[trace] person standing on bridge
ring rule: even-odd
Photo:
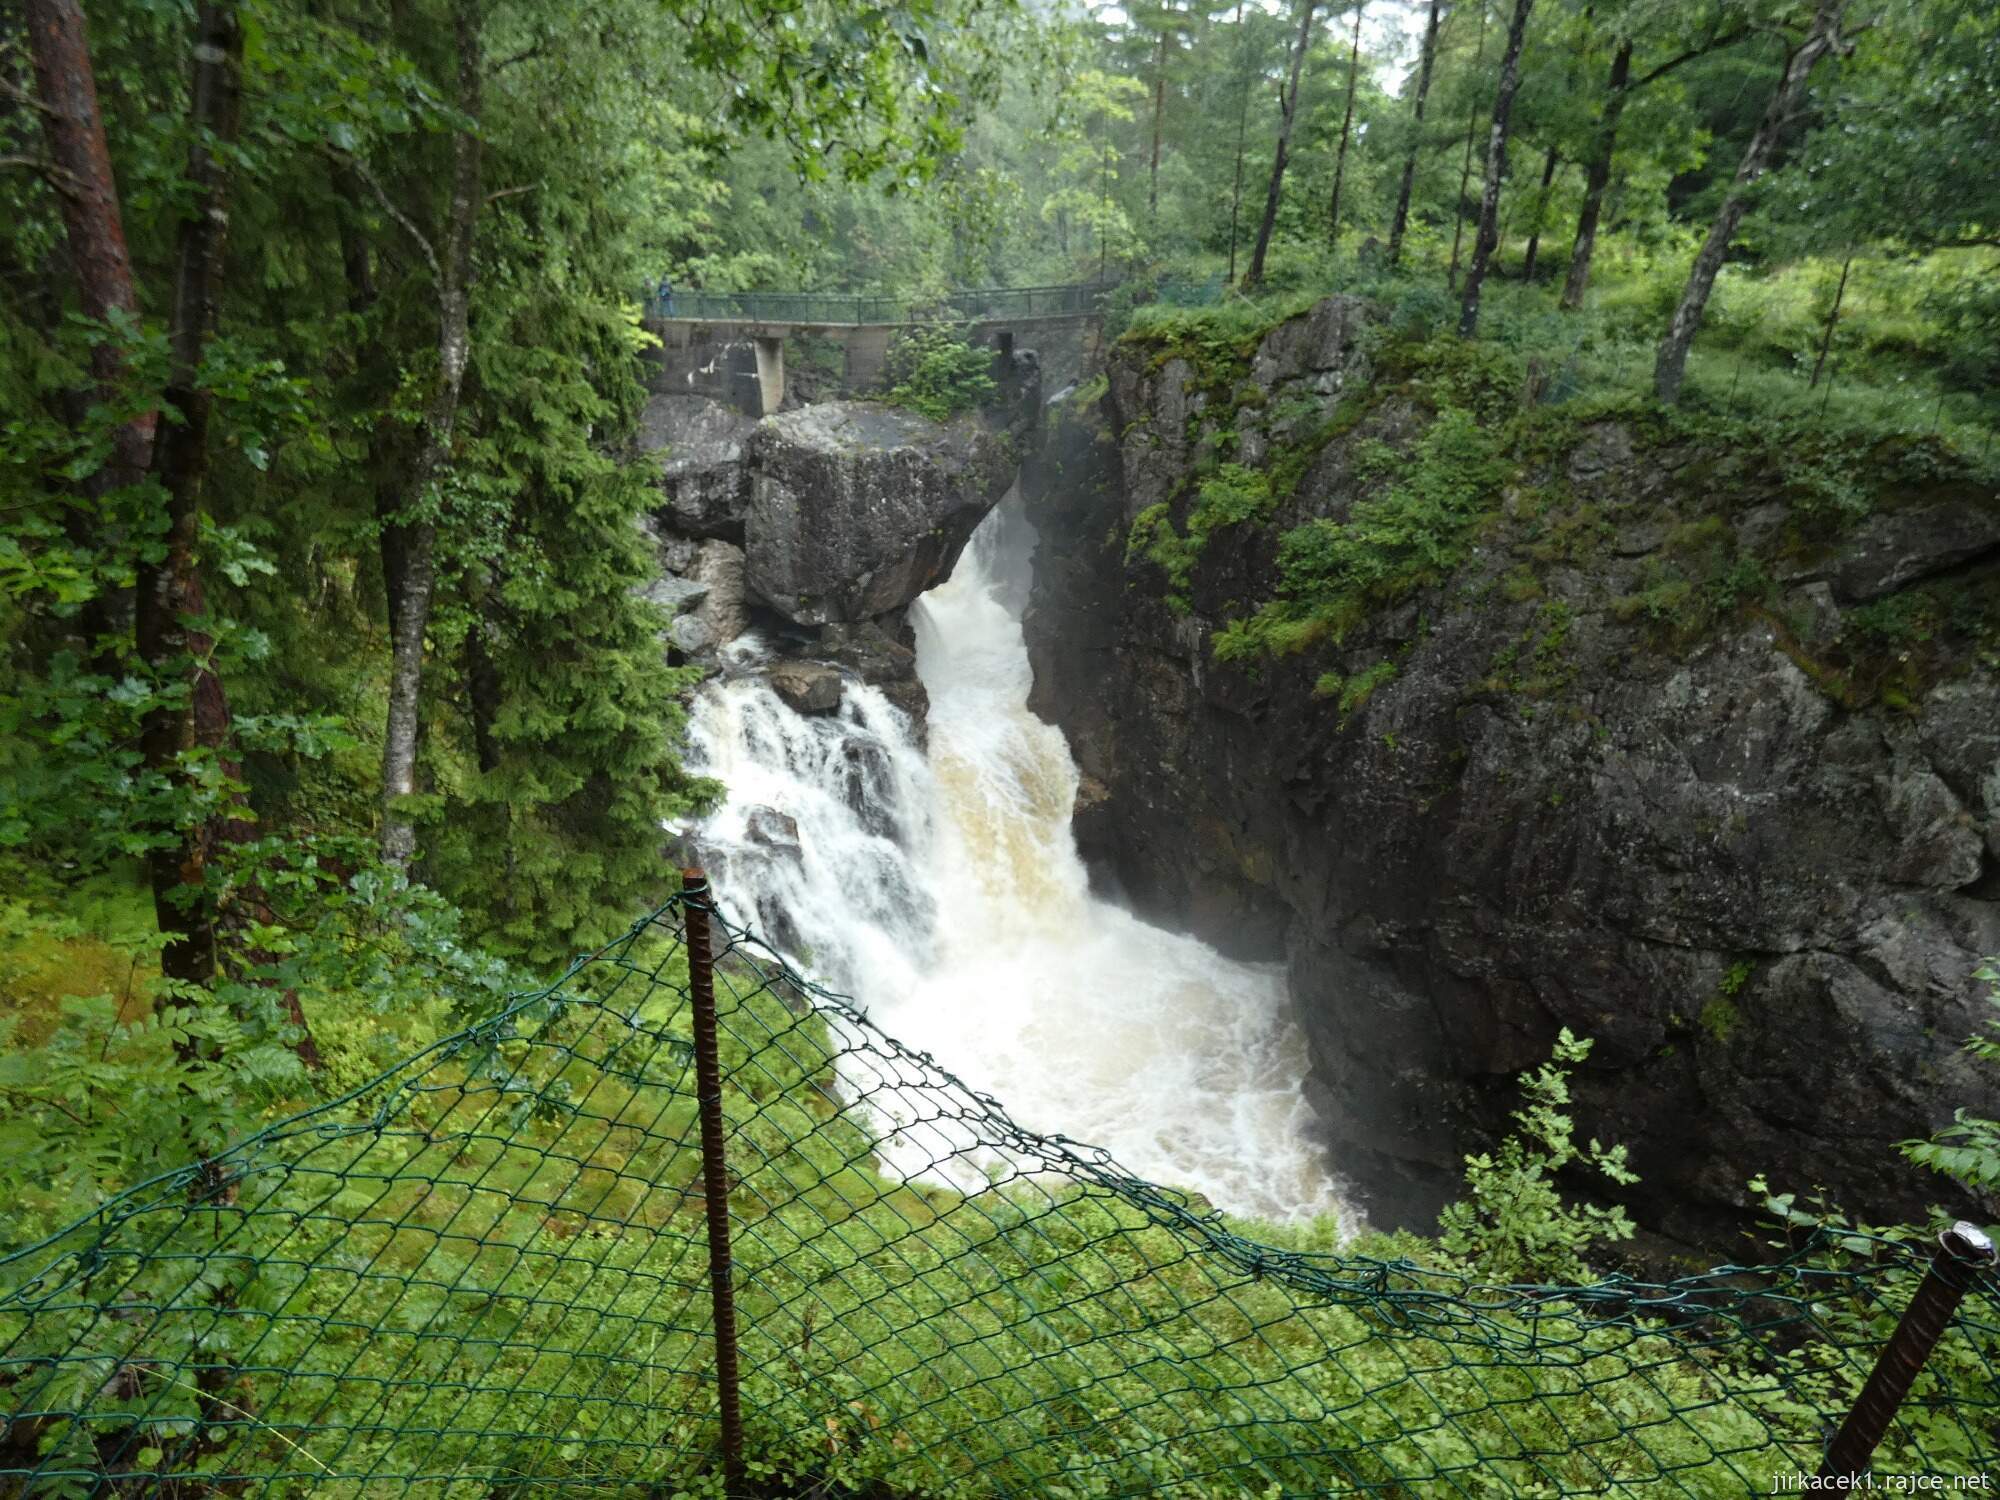
[[[669,275],[663,271],[658,283],[657,295],[662,317],[670,317],[674,316],[673,297],[673,288]]]

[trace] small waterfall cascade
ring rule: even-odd
[[[1225,1211],[1286,1221],[1330,1212],[1341,1206],[1301,1088],[1308,1064],[1279,966],[1231,961],[1193,938],[1154,927],[1092,893],[1069,826],[1079,776],[1062,734],[1027,710],[1032,674],[1021,628],[1034,535],[1011,500],[983,522],[950,578],[913,605],[918,671],[930,699],[927,751],[918,749],[905,716],[875,689],[850,680],[837,714],[798,715],[752,672],[763,648],[750,636],[732,646],[734,670],[703,688],[690,724],[693,766],[727,786],[727,801],[695,830],[723,906],[828,986],[853,996],[875,1024],[1001,1102],[1022,1126],[1103,1146],[1135,1173],[1200,1193]],[[945,1143],[910,1141],[913,1176]],[[869,1080],[870,1103],[894,1117],[895,1103]],[[883,1156],[898,1167],[893,1136]]]

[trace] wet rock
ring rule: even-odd
[[[671,616],[680,615],[699,606],[707,597],[709,590],[707,584],[691,579],[669,574],[653,579],[639,589],[639,597],[663,609]]]
[[[719,537],[741,543],[749,479],[743,462],[744,443],[756,423],[732,408],[703,396],[687,394],[656,394],[650,397],[640,416],[638,442],[641,453],[658,454],[658,482],[665,501],[661,517],[673,529],[691,537]]]
[[[843,801],[854,812],[866,831],[879,836],[893,838],[898,832],[898,795],[892,757],[888,747],[875,740],[852,735],[840,745],[843,759],[842,786]]]
[[[1554,462],[1577,513],[1605,520],[1601,545],[1550,548],[1547,515],[1499,511],[1455,577],[1353,624],[1340,643],[1244,663],[1215,658],[1214,632],[1274,594],[1277,534],[1307,516],[1341,517],[1359,486],[1348,449],[1364,438],[1403,447],[1418,427],[1389,396],[1318,457],[1272,527],[1234,526],[1210,535],[1182,610],[1167,608],[1161,570],[1125,563],[1131,515],[1184,491],[1209,428],[1255,408],[1209,412],[1193,369],[1115,359],[1103,424],[1076,417],[1051,431],[1027,498],[1041,538],[1026,629],[1035,678],[1030,707],[1064,729],[1082,773],[1104,789],[1078,799],[1079,846],[1140,911],[1242,956],[1284,960],[1313,1058],[1312,1089],[1335,1161],[1382,1223],[1425,1224],[1459,1188],[1464,1156],[1507,1130],[1516,1072],[1541,1060],[1560,1026],[1598,1040],[1575,1084],[1579,1133],[1628,1143],[1643,1181],[1624,1197],[1644,1223],[1685,1240],[1724,1244],[1754,1210],[1743,1184],[1757,1170],[1786,1187],[1824,1185],[1864,1218],[1921,1217],[1940,1184],[1911,1175],[1892,1143],[1931,1132],[1962,1104],[1991,1115],[2000,1099],[1958,1045],[1986,1017],[1975,970],[2000,941],[2000,673],[1969,659],[1914,701],[1852,703],[1826,674],[1856,602],[1979,559],[2000,540],[2000,513],[1978,496],[1886,511],[1813,554],[1763,476],[1730,468],[1727,453],[1658,450],[1625,424],[1599,423]],[[1723,616],[1671,643],[1671,625],[1618,607],[1641,586],[1641,558],[1718,514],[1732,543],[1790,588],[1772,614]],[[1298,381],[1327,341],[1302,319],[1267,338],[1255,381]],[[1359,705],[1314,695],[1322,672],[1348,680],[1385,663],[1394,668]]]
[[[910,717],[920,745],[923,739],[923,723],[929,699],[917,675],[913,632],[904,611],[896,611],[884,616],[854,624],[835,622],[822,627],[818,633],[818,650],[828,659],[840,664],[869,685],[880,688],[889,700]]]
[[[744,550],[726,541],[709,539],[698,546],[688,577],[706,591],[691,617],[682,616],[701,631],[707,643],[699,649],[722,646],[740,636],[750,625],[746,599]]]
[[[1955,566],[2000,546],[2000,508],[1945,502],[1873,514],[1844,541],[1830,575],[1835,595],[1845,603],[1872,600],[1914,580]]]
[[[703,621],[696,615],[681,615],[672,620],[667,633],[668,639],[673,646],[689,657],[698,657],[718,644]]]
[[[795,661],[784,661],[772,666],[766,675],[772,688],[788,705],[801,714],[828,714],[838,708],[843,694],[843,679],[837,668],[819,663]]]
[[[947,576],[971,532],[1008,489],[1014,471],[1002,444],[970,417],[943,424],[879,403],[842,401],[778,414],[761,422],[749,439],[750,501],[745,521],[747,581],[752,594],[795,623],[811,626],[864,620],[900,608]]]
[[[745,811],[745,841],[769,851],[794,855],[801,852],[800,834],[796,820],[779,810],[759,804]]]

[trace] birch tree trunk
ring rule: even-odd
[[[1839,25],[1847,0],[1820,0],[1803,41],[1791,53],[1770,102],[1744,154],[1728,194],[1707,237],[1692,266],[1686,286],[1657,352],[1654,385],[1656,398],[1669,406],[1677,401],[1685,375],[1686,361],[1713,287],[1734,236],[1749,208],[1750,190],[1767,167],[1781,133],[1794,115],[1813,68],[1840,44]]]
[[[1498,243],[1498,211],[1512,107],[1519,84],[1519,61],[1534,0],[1516,0],[1503,57],[1488,145],[1481,207],[1472,260],[1465,285],[1459,328],[1460,336],[1470,338],[1476,333],[1484,282]]]
[[[469,300],[473,244],[481,197],[481,143],[474,130],[459,130],[453,136],[451,189],[444,230],[435,247],[426,246],[435,280],[438,315],[438,372],[425,412],[423,445],[400,497],[385,497],[381,544],[390,618],[392,657],[383,755],[379,847],[385,863],[404,869],[415,852],[415,832],[405,800],[415,793],[426,636],[436,581],[437,522],[432,491],[446,467],[450,455],[470,349]],[[458,0],[454,7],[458,110],[477,122],[482,107],[483,69],[480,0]]]

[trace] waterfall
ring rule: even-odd
[[[850,680],[837,715],[795,714],[757,675],[726,675],[699,694],[690,727],[694,766],[727,786],[727,801],[697,829],[722,905],[823,981],[855,998],[876,1025],[1003,1103],[1022,1126],[1103,1146],[1135,1173],[1198,1192],[1229,1212],[1287,1220],[1331,1212],[1339,1204],[1301,1087],[1308,1066],[1279,965],[1233,962],[1195,939],[1151,926],[1092,894],[1069,825],[1079,775],[1061,733],[1027,710],[1031,671],[1020,624],[1034,535],[1011,501],[983,522],[949,580],[913,605],[918,672],[930,698],[927,753],[916,747],[906,718],[875,689]],[[739,668],[753,665],[762,647],[748,637],[733,648]]]

